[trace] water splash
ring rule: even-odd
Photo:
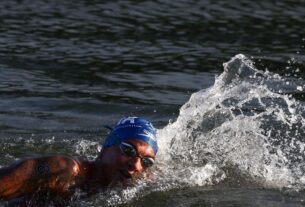
[[[304,189],[305,179],[304,151],[305,147],[304,137],[305,115],[304,103],[296,100],[286,94],[299,93],[304,87],[304,80],[289,80],[267,71],[263,72],[256,69],[251,61],[243,55],[237,55],[224,65],[224,72],[215,80],[215,84],[211,87],[193,94],[188,102],[181,107],[179,116],[175,122],[168,124],[165,128],[158,131],[159,150],[157,164],[148,174],[152,179],[138,181],[133,187],[105,192],[94,201],[99,205],[117,205],[156,191],[164,191],[179,187],[192,186],[212,186],[227,183],[234,186],[241,182],[245,185],[252,185],[278,189],[287,189],[295,191]],[[102,201],[108,200],[107,204]]]
[[[224,73],[217,77],[213,87],[194,93],[188,102],[181,107],[178,120],[159,131],[160,148],[160,162],[173,167],[164,169],[165,173],[164,179],[175,174],[178,182],[182,181],[190,185],[214,185],[226,179],[237,180],[244,177],[250,177],[253,182],[266,187],[279,188],[290,188],[296,190],[303,189],[305,179],[304,174],[304,148],[305,144],[302,138],[304,136],[305,114],[304,104],[292,98],[287,93],[299,93],[304,86],[304,81],[299,79],[289,80],[267,71],[263,72],[255,69],[252,62],[243,55],[237,55],[224,65]],[[239,173],[234,177],[230,177],[229,169],[233,166]]]

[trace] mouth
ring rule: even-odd
[[[125,179],[131,179],[132,177],[132,175],[125,170],[120,170],[120,175]]]

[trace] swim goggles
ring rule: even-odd
[[[137,151],[134,146],[130,144],[125,142],[121,142],[119,145],[119,147],[123,154],[127,155],[126,156],[134,158],[139,157],[141,160],[142,166],[145,168],[151,167],[154,163],[155,161],[152,157],[144,156],[144,157],[139,155]]]

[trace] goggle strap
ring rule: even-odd
[[[113,128],[107,125],[103,125],[103,127],[111,131],[113,131]]]

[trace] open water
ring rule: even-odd
[[[107,190],[87,199],[77,199],[70,206],[227,206],[305,206],[305,62],[305,0],[259,1],[160,0],[150,1],[126,0],[117,1],[79,0],[12,0],[0,2],[0,166],[6,165],[17,159],[30,155],[59,153],[86,156],[93,160],[105,135],[104,124],[112,125],[120,118],[131,115],[140,116],[150,119],[158,129],[159,151],[157,165],[149,172],[155,179],[147,181],[142,180],[127,188]]]

